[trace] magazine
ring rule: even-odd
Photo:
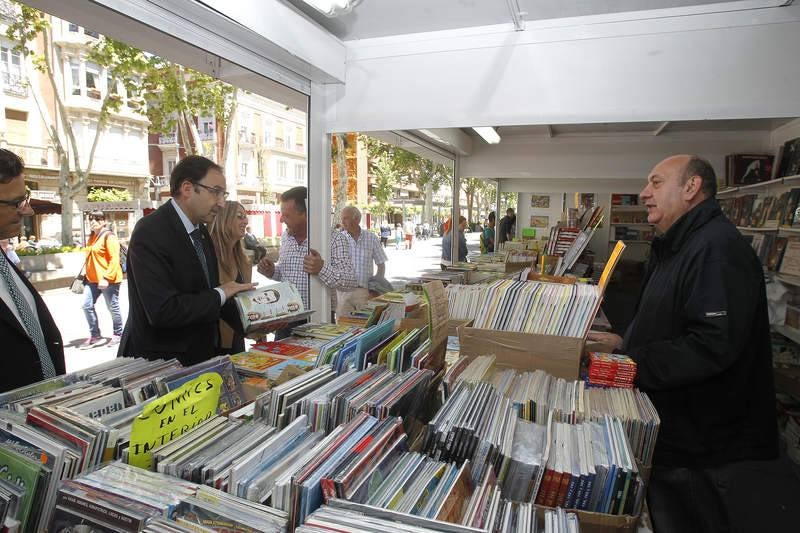
[[[300,293],[291,282],[281,282],[240,293],[235,297],[235,301],[245,334],[257,332],[262,333],[285,327],[290,323],[304,319],[311,315],[312,311],[305,311]]]

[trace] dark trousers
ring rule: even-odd
[[[718,467],[699,469],[664,467],[655,466],[652,471],[648,492],[647,501],[655,533],[688,532],[740,532],[776,530],[758,528],[759,521],[763,525],[771,523],[774,517],[769,516],[765,522],[764,515],[775,515],[774,511],[760,514],[753,506],[754,492],[769,490],[771,479],[779,465],[777,461],[742,461]]]

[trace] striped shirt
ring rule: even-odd
[[[282,236],[278,262],[275,266],[274,281],[289,281],[297,287],[303,300],[304,307],[309,310],[309,275],[303,271],[303,262],[308,253],[308,238],[301,244],[288,232],[284,232]],[[325,262],[318,276],[324,285],[332,289],[347,291],[356,288],[356,281],[348,244],[344,236],[338,230],[332,230],[330,241],[330,260]]]
[[[373,260],[376,265],[384,264],[388,259],[378,237],[374,234],[361,228],[357,241],[348,231],[342,231],[350,247],[350,253],[355,271],[357,286],[363,288],[368,288],[368,282],[373,273]]]

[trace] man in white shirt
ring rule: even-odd
[[[5,372],[0,373],[0,393],[65,373],[65,368],[62,339],[59,330],[42,299],[34,288],[4,253],[0,252],[0,337],[8,366]],[[26,189],[23,175],[24,169],[22,160],[14,153],[0,148],[0,239],[5,239],[19,235],[23,218],[35,214],[30,204],[30,193]]]
[[[356,277],[357,287],[350,291],[337,291],[337,315],[345,315],[362,307],[369,298],[369,280],[373,275],[373,263],[378,266],[377,277],[381,278],[385,277],[385,265],[387,258],[379,239],[375,234],[360,228],[361,214],[355,206],[347,206],[342,211],[341,220],[348,243]]]

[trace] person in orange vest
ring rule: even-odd
[[[100,331],[95,306],[98,297],[102,294],[112,317],[113,331],[111,339],[106,345],[112,346],[119,343],[123,330],[123,326],[119,302],[119,292],[123,276],[120,260],[120,246],[119,241],[112,231],[106,227],[105,214],[101,211],[92,211],[89,215],[89,223],[92,233],[87,243],[83,309],[89,326],[90,336],[80,346],[84,349],[95,347],[103,341]]]

